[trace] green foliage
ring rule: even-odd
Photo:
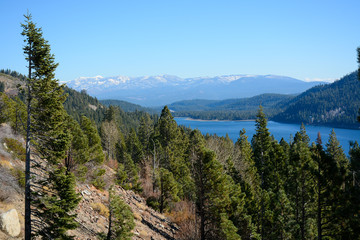
[[[85,116],[90,119],[96,123],[96,125],[100,125],[100,123],[103,119],[105,115],[106,108],[101,105],[97,99],[90,96],[84,91],[79,92],[67,87],[64,87],[64,91],[67,95],[67,99],[64,103],[64,107],[68,114],[73,117],[76,121],[80,122],[82,116]]]
[[[26,76],[16,71],[15,71],[8,69],[1,69],[0,72],[1,73],[12,76],[12,77],[17,78],[23,81],[27,80],[26,79]]]
[[[86,136],[88,141],[89,161],[99,164],[103,163],[105,157],[102,148],[101,144],[101,140],[94,122],[93,122],[88,118],[82,115],[80,125],[81,129]]]
[[[73,239],[73,237],[67,234],[67,230],[77,228],[78,224],[75,220],[76,216],[73,211],[77,206],[81,199],[75,190],[75,176],[71,173],[66,173],[66,168],[59,168],[51,172],[50,175],[48,184],[50,191],[54,193],[41,198],[37,198],[38,209],[41,213],[43,219],[46,219],[46,222],[43,222],[42,229],[37,234],[44,238],[61,239]]]
[[[7,147],[7,149],[11,154],[13,158],[20,159],[21,161],[25,161],[26,156],[26,152],[24,147],[22,146],[24,145],[17,140],[12,138],[4,138],[3,140]]]
[[[86,178],[86,175],[88,171],[88,168],[86,166],[82,165],[79,165],[77,169],[75,175],[80,182],[85,182]]]
[[[12,175],[16,178],[20,186],[23,188],[25,187],[25,174],[23,170],[19,168],[11,168],[10,170]]]
[[[226,214],[225,213],[221,213],[220,216],[221,218],[220,227],[224,237],[223,238],[223,239],[230,240],[241,240],[241,238],[237,233],[238,230],[234,225],[232,221],[228,219]]]
[[[133,235],[132,231],[135,226],[134,217],[130,207],[118,196],[114,193],[112,189],[110,189],[109,194],[109,224],[108,233],[106,239],[109,240],[131,240]]]
[[[325,84],[314,87],[306,91],[295,98],[283,104],[287,107],[285,111],[271,118],[276,121],[320,125],[326,125],[335,127],[354,128],[358,128],[356,121],[360,103],[360,83],[357,78],[358,73],[356,71],[330,84]]]
[[[281,102],[290,100],[296,96],[292,95],[271,94],[263,94],[249,98],[218,100],[189,100],[176,102],[168,106],[174,111],[174,116],[181,117],[190,117],[195,119],[212,120],[216,119],[219,120],[239,120],[254,119],[257,113],[257,109],[260,104],[264,106],[264,112],[269,116],[273,116],[282,111],[284,107],[280,107],[278,106]]]
[[[68,172],[78,168],[83,164],[87,163],[89,160],[89,148],[88,139],[80,127],[79,123],[69,116],[67,116],[66,121],[66,129],[70,137],[70,143],[69,147],[66,152],[65,163]]]
[[[11,98],[5,94],[0,92],[0,123],[8,122],[15,131],[17,133],[23,133],[24,131],[23,124],[26,118],[26,108],[23,102],[17,97]]]
[[[138,169],[134,163],[131,157],[131,155],[126,152],[125,152],[121,154],[121,159],[118,159],[119,162],[117,172],[116,174],[117,182],[119,185],[128,190],[131,189],[137,192],[141,192],[142,188],[139,180]]]
[[[164,213],[163,212],[168,206],[170,202],[174,202],[179,201],[178,192],[179,191],[175,180],[172,173],[166,169],[162,168],[160,168],[159,177],[160,192],[159,203],[159,207],[160,213]]]
[[[124,101],[120,100],[116,100],[108,99],[106,100],[100,100],[100,103],[108,107],[111,106],[117,106],[121,108],[124,112],[133,112],[138,111],[147,112],[152,114],[156,111],[150,108],[146,108],[139,105]]]
[[[157,198],[153,196],[151,196],[147,198],[146,201],[147,206],[148,206],[155,210],[159,211],[159,206],[160,206],[159,202]]]
[[[5,90],[5,83],[4,82],[0,82],[0,93],[3,93]]]
[[[93,172],[93,178],[94,178],[91,183],[97,188],[97,189],[102,190],[104,189],[106,184],[103,178],[104,174],[106,173],[105,169],[99,168]]]

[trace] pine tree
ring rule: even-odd
[[[314,237],[316,229],[314,211],[313,212],[315,206],[314,195],[316,187],[316,183],[314,174],[314,169],[316,168],[316,164],[312,158],[309,146],[310,139],[306,133],[304,125],[302,125],[299,132],[296,133],[294,140],[291,146],[289,163],[290,167],[289,181],[285,182],[285,188],[289,198],[293,210],[294,220],[295,222],[293,227],[292,225],[293,237],[300,239],[308,239]]]
[[[103,163],[105,157],[102,148],[101,143],[101,139],[98,133],[95,123],[94,123],[88,118],[82,115],[80,123],[80,126],[83,132],[87,137],[88,141],[89,155],[89,161],[99,164]]]
[[[109,222],[108,231],[107,235],[105,239],[108,240],[131,240],[133,235],[132,230],[135,226],[134,220],[134,216],[132,212],[130,207],[118,196],[117,196],[112,188],[110,188],[109,193]]]
[[[322,236],[331,237],[334,239],[338,239],[344,229],[344,222],[346,222],[349,217],[343,214],[346,211],[348,198],[346,190],[346,180],[350,172],[349,166],[349,162],[341,147],[333,129],[330,134],[328,142],[326,145],[326,156],[327,166],[323,183],[325,186],[325,191],[321,200],[322,204]]]
[[[89,161],[88,140],[86,136],[81,129],[79,123],[72,118],[71,116],[67,116],[66,123],[66,130],[68,131],[71,138],[69,147],[66,152],[65,162],[64,163],[66,168],[68,172],[72,171],[78,167],[80,167],[84,164]]]
[[[51,193],[34,201],[38,204],[36,213],[47,221],[42,221],[42,229],[36,233],[46,239],[73,239],[73,237],[67,235],[67,230],[77,228],[78,224],[75,220],[77,214],[71,213],[77,206],[81,199],[75,190],[75,176],[71,173],[67,172],[66,168],[62,167],[51,172],[49,179],[52,185],[48,185]]]
[[[35,23],[33,23],[31,15],[25,15],[25,23],[21,25],[23,29],[22,35],[25,37],[25,45],[23,49],[28,63],[28,76],[26,80],[26,97],[27,111],[26,134],[25,201],[25,240],[31,239],[33,233],[40,234],[46,232],[47,236],[51,238],[55,236],[64,235],[67,229],[73,228],[73,220],[68,213],[74,206],[67,208],[63,203],[68,200],[71,201],[69,195],[62,195],[61,189],[57,190],[56,187],[62,184],[63,178],[59,177],[55,177],[59,170],[58,164],[64,159],[66,150],[69,147],[70,137],[65,130],[65,120],[66,114],[63,105],[66,97],[63,93],[63,89],[55,78],[55,70],[58,65],[54,60],[54,56],[50,52],[50,46],[47,41],[43,38],[41,28],[37,28]],[[62,229],[60,229],[47,213],[49,209],[55,209],[59,207],[64,207],[65,212],[61,213]],[[72,191],[73,185],[70,183],[63,185],[64,190]],[[55,195],[49,190],[45,190],[45,182],[47,186],[54,187]],[[31,174],[35,169],[39,172],[37,177]],[[42,205],[49,198],[53,199],[48,204]],[[34,154],[40,159],[35,161]],[[51,232],[46,230],[50,228],[54,229]],[[36,211],[32,206],[40,208]],[[40,207],[45,206],[45,210]]]
[[[150,118],[149,114],[145,114],[145,115],[141,117],[140,121],[139,132],[139,139],[143,148],[144,152],[149,153],[151,148],[150,141],[151,136],[153,133],[153,129],[152,125],[153,125],[151,118]]]
[[[163,212],[168,206],[170,201],[171,202],[175,202],[179,200],[178,193],[178,189],[177,184],[174,178],[172,173],[166,169],[160,167],[159,174],[160,195],[159,200],[159,207],[160,213],[164,213]]]
[[[348,203],[347,210],[345,213],[348,218],[346,230],[348,230],[344,234],[350,239],[360,239],[359,233],[360,231],[360,148],[358,142],[353,142],[349,145],[351,146],[350,151],[350,172],[348,181],[347,185],[348,193]]]
[[[132,128],[129,133],[126,140],[126,147],[127,151],[130,155],[132,159],[135,164],[139,164],[142,163],[144,156],[142,149],[141,143],[140,142],[134,129]]]
[[[126,189],[132,189],[137,192],[141,192],[142,190],[141,185],[139,180],[138,169],[134,163],[131,157],[131,155],[126,152],[125,151],[119,160],[118,159],[119,163],[117,173],[117,181],[119,185]]]
[[[270,208],[268,208],[269,204],[269,192],[271,189],[273,181],[272,176],[274,169],[273,159],[271,159],[272,145],[272,138],[270,137],[270,133],[267,127],[267,120],[263,110],[262,106],[260,106],[255,123],[256,131],[252,139],[253,156],[256,168],[260,176],[260,185],[261,189],[260,194],[260,203],[259,226],[259,231],[263,239],[267,238],[271,232],[272,221],[271,218],[272,214]]]
[[[237,229],[234,225],[230,218],[232,217],[239,216],[242,212],[242,208],[244,204],[243,199],[244,195],[242,195],[240,187],[235,187],[230,176],[226,175],[219,161],[217,161],[214,153],[199,146],[193,156],[193,168],[196,190],[196,211],[200,218],[200,232],[201,240],[210,239],[220,239],[224,237],[229,237],[232,239],[240,239],[240,237],[237,233]]]

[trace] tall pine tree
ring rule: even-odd
[[[41,28],[37,28],[30,15],[25,15],[25,22],[22,26],[23,30],[22,34],[25,38],[24,52],[28,63],[28,76],[26,80],[26,96],[27,112],[26,135],[25,202],[25,239],[30,240],[34,234],[46,236],[48,238],[57,238],[61,236],[65,238],[67,230],[75,228],[74,218],[69,212],[76,207],[78,201],[75,193],[71,175],[64,175],[59,165],[65,157],[65,152],[69,146],[70,138],[68,132],[64,131],[66,114],[63,106],[66,96],[64,95],[62,87],[55,78],[55,70],[58,65],[54,60],[54,56],[50,52],[50,46],[47,41],[43,38]],[[47,214],[55,209],[59,214],[54,221],[53,215]],[[61,225],[55,221],[61,221]],[[62,209],[61,213],[56,210]],[[36,160],[33,156],[37,156]]]

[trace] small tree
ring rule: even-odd
[[[162,168],[160,168],[159,180],[160,188],[160,192],[159,203],[160,213],[163,213],[164,210],[167,206],[170,200],[175,202],[179,200],[177,184],[174,178],[172,173],[166,169]]]
[[[109,225],[106,240],[131,240],[133,235],[132,230],[135,226],[133,214],[130,207],[118,196],[114,192],[111,187],[109,191]]]

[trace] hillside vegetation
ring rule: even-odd
[[[282,111],[286,107],[284,106],[279,107],[279,104],[293,99],[296,95],[274,94],[263,94],[252,97],[236,99],[218,100],[191,100],[176,102],[168,106],[173,112],[173,116],[185,117],[189,117],[197,119],[210,120],[238,120],[255,119],[259,105],[262,105],[265,113],[270,117]]]
[[[0,218],[1,227],[0,238],[25,237],[25,240],[48,239],[150,240],[155,239],[206,240],[223,239],[227,240],[320,239],[328,240],[345,239],[360,239],[360,148],[357,142],[351,144],[350,159],[345,155],[333,130],[328,139],[322,139],[319,133],[316,143],[311,143],[303,124],[290,142],[274,140],[267,126],[267,119],[262,106],[258,108],[255,121],[255,132],[250,142],[243,129],[235,143],[228,137],[204,136],[200,131],[178,126],[169,108],[165,105],[159,117],[142,112],[127,113],[115,106],[104,107],[84,92],[79,93],[68,89],[66,94],[54,74],[57,65],[50,51],[50,44],[43,38],[41,28],[37,28],[29,13],[22,25],[25,42],[24,52],[29,68],[29,76],[22,81],[16,77],[1,78],[0,107]],[[10,91],[16,80],[22,82],[16,91]],[[270,105],[277,103],[276,96],[268,101]],[[8,228],[13,223],[19,227],[14,231]],[[11,222],[5,219],[10,213],[14,213]]]
[[[285,108],[284,112],[280,113],[272,118],[273,120],[281,122],[302,123],[306,124],[323,125],[350,128],[359,128],[359,124],[356,121],[360,105],[360,83],[357,77],[357,71],[356,71],[330,84],[319,85],[308,90],[287,102],[284,102],[278,105],[281,108]]]

